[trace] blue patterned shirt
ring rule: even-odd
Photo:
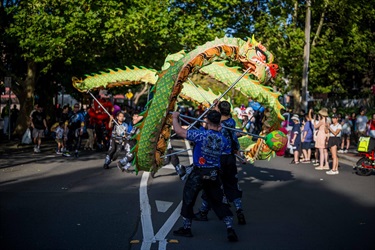
[[[224,136],[218,131],[210,130],[187,130],[187,140],[194,142],[195,144],[193,152],[193,162],[195,166],[203,168],[207,168],[220,167],[220,158],[228,142]]]
[[[236,150],[239,150],[240,148],[240,147],[237,136],[235,131],[224,128],[223,129],[222,127],[221,132],[228,142],[224,151],[225,154],[229,154]],[[226,127],[229,127],[235,129],[236,125],[236,122],[231,118],[228,119],[223,121],[222,120],[221,124]],[[233,143],[233,149],[232,146],[232,142],[231,137],[232,135]]]

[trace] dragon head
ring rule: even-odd
[[[256,76],[261,84],[265,83],[271,78],[275,78],[278,68],[277,64],[273,64],[274,57],[273,54],[268,51],[261,43],[256,41],[253,37],[244,44],[240,50],[239,60],[242,62],[245,68],[251,68],[252,74]]]

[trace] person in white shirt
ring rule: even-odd
[[[341,143],[341,133],[342,127],[340,123],[338,123],[338,116],[333,114],[332,119],[332,124],[329,125],[329,134],[328,147],[330,150],[332,157],[332,169],[326,172],[326,174],[331,175],[335,175],[339,174],[338,167],[338,161],[337,150],[339,146]]]
[[[357,116],[356,123],[356,128],[358,136],[359,137],[368,135],[367,134],[367,125],[368,119],[366,115],[365,116],[366,110],[364,109],[362,109],[359,116]]]
[[[337,152],[340,153],[347,153],[349,149],[350,145],[350,143],[351,129],[353,125],[351,120],[349,119],[349,115],[346,115],[342,122],[341,123],[342,127],[342,131],[341,149]]]

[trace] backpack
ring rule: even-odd
[[[375,139],[371,137],[360,137],[359,140],[358,147],[357,151],[360,152],[369,152],[375,149]]]

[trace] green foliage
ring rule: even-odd
[[[97,72],[106,68],[114,68],[135,65],[159,69],[167,55],[184,49],[189,51],[206,42],[225,35],[243,38],[250,37],[254,34],[256,39],[264,44],[275,56],[275,61],[279,66],[278,76],[273,82],[283,93],[293,89],[300,92],[303,62],[304,32],[306,8],[305,1],[289,0],[229,0],[150,1],[136,0],[131,1],[109,0],[26,0],[21,1],[8,1],[0,7],[0,41],[3,58],[0,65],[0,72],[5,75],[10,72],[24,81],[26,67],[25,62],[37,62],[36,80],[40,89],[54,81],[61,83],[69,90],[72,76],[82,76],[90,72]],[[374,60],[375,50],[374,35],[375,0],[360,0],[356,1],[342,0],[314,0],[311,6],[311,40],[316,39],[311,49],[309,73],[309,93],[328,93],[335,90],[340,97],[351,96],[354,82],[360,87],[367,88],[374,83]]]

